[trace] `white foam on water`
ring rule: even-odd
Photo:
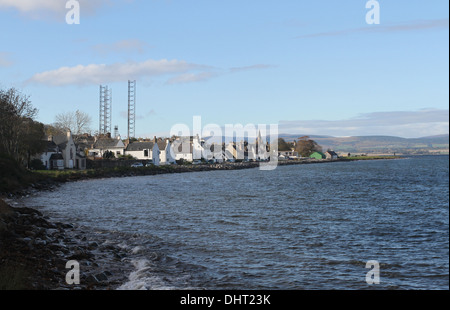
[[[137,246],[135,247],[131,250],[132,255],[133,254],[137,254],[143,250],[141,246]]]
[[[151,274],[151,270],[152,268],[149,261],[146,259],[140,259],[132,261],[132,262],[136,270],[132,272],[129,276],[129,281],[120,286],[117,290],[173,290],[177,288],[169,286],[159,277]]]

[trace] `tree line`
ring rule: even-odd
[[[31,104],[30,97],[13,88],[9,89],[0,89],[0,155],[9,157],[19,163],[25,163],[29,168],[30,162],[32,157],[45,151],[47,147],[46,137],[49,135],[65,135],[68,129],[72,132],[75,137],[85,133],[90,133],[91,117],[87,114],[80,111],[61,113],[56,115],[54,124],[46,125],[36,120],[39,111]]]

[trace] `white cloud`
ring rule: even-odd
[[[14,8],[20,11],[25,13],[33,11],[44,10],[55,11],[59,11],[65,8],[65,2],[56,0],[0,0],[0,8]]]
[[[435,109],[425,109],[417,111],[376,112],[361,115],[352,119],[328,121],[324,120],[308,120],[286,121],[280,121],[279,127],[279,131],[283,133],[319,135],[342,136],[386,135],[397,136],[408,138],[412,138],[443,134],[449,132],[449,110]]]
[[[64,67],[54,70],[36,74],[27,81],[29,83],[35,83],[53,86],[78,85],[82,86],[84,85],[99,84],[126,81],[132,79],[144,78],[186,73],[193,70],[197,70],[205,68],[205,66],[188,63],[184,61],[163,59],[161,60],[148,60],[140,63],[134,62],[110,64],[100,64],[80,65],[72,67]]]
[[[67,12],[66,6],[67,0],[0,0],[0,10],[5,9],[13,9],[18,11],[27,17],[36,18],[62,17],[61,20],[65,20],[65,15]],[[112,2],[109,0],[78,0],[81,9],[83,13],[92,14],[100,7]]]
[[[135,62],[108,64],[99,64],[79,65],[72,67],[62,67],[54,70],[38,73],[31,77],[26,83],[33,83],[54,86],[76,85],[81,86],[126,81],[132,79],[137,79],[154,78],[164,76],[170,76],[165,84],[172,85],[206,81],[226,74],[259,69],[264,69],[271,66],[265,65],[256,65],[225,70],[220,70],[211,66],[189,63],[185,61],[173,60],[153,60],[151,59],[143,62]],[[138,42],[128,44],[128,41],[119,41],[118,47],[128,47],[141,46]]]

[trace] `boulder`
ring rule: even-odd
[[[7,204],[1,199],[0,200],[0,218],[3,218],[8,217],[14,215],[15,212],[14,209]]]

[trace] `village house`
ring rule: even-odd
[[[176,161],[182,160],[186,161],[191,162],[194,160],[194,156],[193,151],[194,151],[193,142],[191,137],[177,137],[172,143],[172,151]]]
[[[124,155],[125,153],[125,146],[120,137],[115,138],[111,138],[107,137],[105,138],[101,138],[95,141],[93,148],[89,150],[89,156],[102,158],[106,152],[112,152],[114,155],[114,157],[118,157]]]
[[[231,142],[226,145],[224,154],[226,160],[234,160],[238,159],[239,156],[236,143]]]
[[[326,159],[335,160],[339,158],[338,154],[333,151],[329,150],[330,151],[325,152]]]
[[[226,157],[225,152],[225,145],[217,143],[213,143],[211,144],[206,145],[203,147],[207,150],[205,152],[207,160],[211,160],[217,163],[221,163],[221,162],[225,161]]]
[[[44,153],[40,154],[40,159],[43,164],[46,168],[47,170],[51,170],[55,169],[60,170],[64,169],[64,159],[62,155],[59,151],[58,147],[54,141],[52,136],[48,138],[46,151]]]
[[[40,155],[40,158],[45,167],[49,170],[56,169],[62,170],[63,169],[78,169],[82,170],[86,169],[86,157],[82,151],[78,148],[73,139],[71,132],[67,131],[66,135],[49,136],[47,140],[47,148],[45,152]]]
[[[160,151],[157,143],[153,142],[143,142],[135,141],[137,142],[130,143],[125,150],[125,155],[130,155],[138,160],[143,160],[152,161],[152,163],[156,165],[160,165]]]
[[[279,151],[278,153],[278,157],[281,159],[297,159],[298,157],[298,152],[294,151],[295,150],[292,150],[288,151]]]
[[[161,165],[164,165],[173,164],[176,162],[175,158],[171,149],[171,144],[169,139],[164,139],[166,140],[159,139],[157,143],[160,154],[159,155],[159,160]]]

